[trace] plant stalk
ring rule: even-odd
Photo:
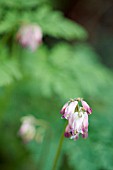
[[[53,166],[52,170],[56,170],[56,168],[58,160],[62,147],[62,146],[64,139],[64,129],[63,131],[60,138],[58,147],[55,157],[53,164]],[[67,121],[65,126],[66,128],[67,123]]]

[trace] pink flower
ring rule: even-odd
[[[81,112],[75,112],[75,114],[74,112],[70,118],[69,117],[68,126],[67,124],[65,131],[65,135],[64,133],[65,137],[66,137],[76,140],[78,139],[80,133],[81,133],[83,138],[87,138],[88,136],[88,116],[86,112],[85,113]]]
[[[24,47],[28,47],[33,51],[35,51],[37,47],[41,44],[42,40],[42,32],[40,27],[39,26],[35,24],[30,24],[32,25],[28,24],[30,25],[25,25],[20,28],[18,32],[16,37],[20,44]]]
[[[72,114],[73,114],[75,110],[78,103],[78,101],[73,101],[66,103],[61,110],[60,113],[63,115],[62,118],[69,119],[69,118],[71,115]]]
[[[60,112],[62,114],[62,118],[64,118],[68,120],[68,123],[65,130],[64,136],[71,139],[77,140],[79,138],[79,134],[81,134],[83,138],[87,138],[88,136],[88,115],[92,113],[92,110],[87,103],[80,98],[78,98],[73,100],[72,100],[66,103],[63,107]],[[82,103],[82,107],[80,106],[79,105],[80,101]]]
[[[85,101],[81,100],[82,105],[84,110],[89,114],[93,113],[92,112],[92,109],[90,107]]]

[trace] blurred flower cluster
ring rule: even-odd
[[[26,116],[22,117],[21,122],[22,122],[21,126],[19,130],[19,134],[22,138],[25,143],[30,141],[34,139],[35,140],[39,143],[41,143],[43,141],[45,134],[45,133],[47,130],[49,126],[47,122],[46,121],[41,119],[37,119],[33,116],[29,115],[31,116]]]
[[[89,116],[92,112],[92,109],[90,107],[83,99],[79,98],[78,98],[73,100],[71,100],[64,105],[60,112],[62,114],[62,118],[67,119],[68,121],[68,125],[66,126],[65,133],[65,137],[70,138],[76,140],[78,139],[80,133],[81,133],[83,138],[87,138],[88,136],[88,114]]]
[[[24,47],[27,47],[33,51],[35,51],[41,43],[42,41],[42,31],[40,27],[41,26],[39,26],[35,24],[28,24],[30,25],[25,25],[21,26],[17,33],[16,38],[19,43]]]

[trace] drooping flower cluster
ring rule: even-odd
[[[41,29],[38,25],[34,24],[28,24],[30,25],[25,25],[21,26],[16,36],[17,40],[23,47],[27,47],[31,49],[33,51],[35,51],[41,43],[42,41],[42,33]]]
[[[65,137],[70,138],[76,140],[78,139],[80,133],[81,133],[83,138],[87,138],[88,136],[88,114],[89,116],[92,112],[92,109],[90,107],[83,99],[79,98],[73,100],[71,100],[64,105],[60,112],[62,114],[62,118],[67,119],[68,121],[68,125],[66,126],[65,133],[64,132]]]
[[[18,133],[22,138],[25,143],[31,141],[31,140],[35,140],[39,143],[41,143],[43,140],[44,136],[46,132],[49,127],[48,123],[44,120],[40,119],[36,119],[34,116],[30,115],[28,116],[26,116],[22,117],[21,121],[22,123],[21,125]]]

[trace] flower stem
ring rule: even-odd
[[[64,139],[64,129],[63,131],[60,138],[58,147],[55,157],[53,164],[53,166],[52,170],[56,170],[56,168],[58,160],[61,150]],[[66,128],[67,123],[67,121],[65,126]]]

